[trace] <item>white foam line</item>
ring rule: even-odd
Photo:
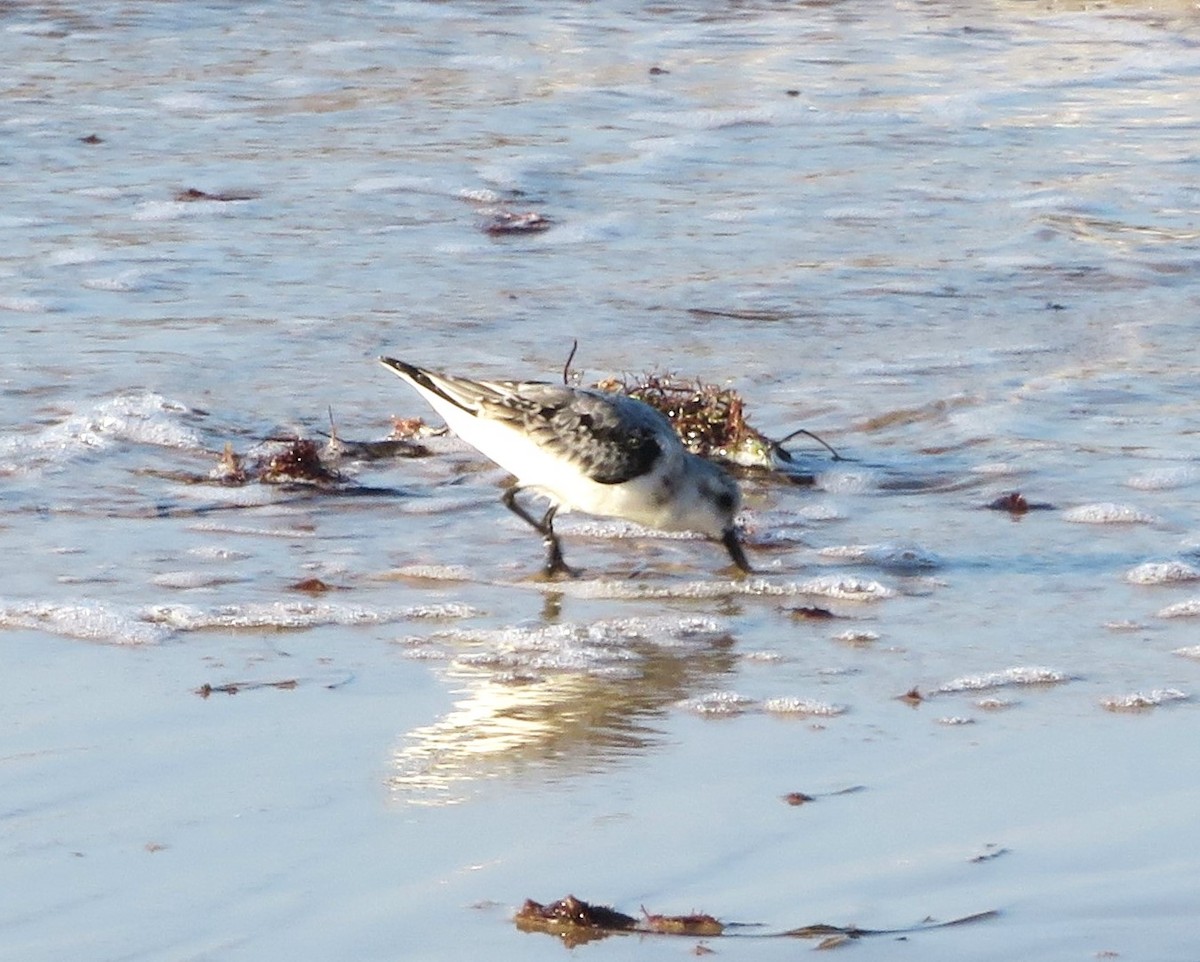
[[[871,602],[894,597],[898,592],[880,582],[839,575],[826,575],[803,581],[774,582],[759,577],[740,580],[701,581],[661,584],[632,581],[604,580],[577,580],[550,582],[514,582],[510,586],[530,588],[549,593],[560,593],[582,598],[639,600],[668,598],[709,599],[738,596],[777,597],[816,596],[848,601]]]

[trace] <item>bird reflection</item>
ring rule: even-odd
[[[720,632],[698,638],[670,639],[665,646],[644,638],[620,644],[620,660],[566,671],[559,663],[550,668],[540,667],[537,654],[524,653],[520,665],[500,655],[490,665],[488,652],[458,657],[449,668],[450,679],[463,687],[463,695],[442,719],[407,733],[394,755],[390,785],[395,799],[414,804],[443,805],[464,801],[477,781],[537,770],[550,779],[598,771],[651,746],[661,737],[661,720],[670,705],[714,684],[714,679],[733,670],[732,637]]]

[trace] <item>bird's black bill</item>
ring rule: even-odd
[[[744,572],[752,574],[754,570],[746,557],[736,529],[730,528],[724,532],[721,541],[736,566]]]

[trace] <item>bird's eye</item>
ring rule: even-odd
[[[734,504],[734,497],[728,492],[722,492],[717,495],[716,502],[719,508],[723,511],[732,511]]]

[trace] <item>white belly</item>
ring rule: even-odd
[[[671,513],[663,507],[661,497],[656,497],[659,484],[655,476],[643,475],[624,483],[602,484],[589,478],[573,465],[534,443],[523,433],[502,422],[475,417],[439,398],[430,396],[429,400],[459,437],[515,476],[520,486],[538,491],[558,505],[561,511],[576,510],[600,516],[624,518],[654,528],[670,527]]]

